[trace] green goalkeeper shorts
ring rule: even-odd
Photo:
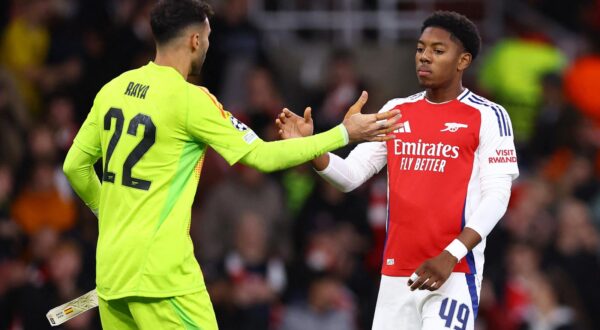
[[[213,308],[207,290],[182,296],[163,298],[129,297],[112,300],[105,300],[98,298],[101,321],[104,330],[121,330],[132,329],[153,330],[157,329],[214,330],[218,329],[217,323]]]

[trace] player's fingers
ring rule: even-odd
[[[421,276],[417,281],[413,282],[410,286],[410,290],[413,291],[421,287],[425,281],[426,279],[425,277]]]
[[[279,114],[278,119],[281,122],[279,123],[285,124],[286,120],[286,117],[284,113],[283,112]]]
[[[383,142],[391,140],[396,138],[396,136],[394,135],[386,135],[384,136],[376,136],[369,138],[365,139],[368,141],[373,142]]]
[[[419,288],[427,281],[430,276],[427,272],[423,272],[425,273],[420,274],[418,279],[411,285],[410,286],[410,290],[413,291]]]
[[[344,118],[345,119],[346,119],[355,114],[357,114],[361,112],[362,108],[366,103],[368,99],[368,94],[366,91],[362,91],[361,95],[357,101],[352,105],[346,114]]]
[[[294,115],[294,113],[288,109],[286,108],[284,108],[283,111],[282,111],[285,116],[285,117],[290,118]]]
[[[417,289],[421,290],[429,290],[431,286],[434,282],[430,276],[429,278],[425,279],[425,280],[422,285]]]
[[[413,284],[419,277],[420,276],[416,273],[418,272],[414,272],[409,278],[407,284],[409,286]]]
[[[438,288],[437,286],[440,282],[441,279],[440,276],[436,276],[435,273],[434,274],[430,274],[428,280],[425,281],[424,285],[419,288],[421,290],[427,290],[434,291]]]
[[[428,290],[433,291],[437,291],[435,290],[439,289],[438,283],[440,282],[437,281],[435,282],[433,282],[430,286]]]
[[[401,116],[400,110],[392,110],[390,111],[382,112],[375,114],[375,119],[376,121],[385,120],[393,117],[398,115],[400,120]]]
[[[377,132],[376,130],[376,135],[386,135],[404,126],[403,123],[398,123],[394,125],[393,126],[380,129]]]
[[[304,120],[306,123],[310,123],[312,119],[312,109],[311,107],[307,107],[304,112]]]

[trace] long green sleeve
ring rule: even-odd
[[[98,159],[99,158],[90,154],[80,149],[75,143],[70,149],[63,164],[63,170],[72,187],[77,194],[93,212],[97,215],[98,213],[100,197],[101,185],[100,181],[94,170],[93,166]]]
[[[241,159],[241,163],[254,168],[260,171],[269,172],[280,170],[296,166],[309,161],[323,154],[334,150],[346,145],[348,142],[347,130],[341,124],[328,131],[308,137],[291,139],[271,142],[259,142],[260,144]]]

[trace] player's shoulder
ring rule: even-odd
[[[463,104],[467,105],[481,113],[482,121],[485,121],[491,125],[498,125],[501,136],[512,136],[512,126],[509,115],[503,106],[475,93],[470,91],[464,96],[460,100]]]
[[[493,115],[494,113],[499,111],[506,112],[503,106],[475,93],[469,90],[465,95],[460,98],[460,102],[480,111],[484,115]]]
[[[219,101],[216,96],[211,93],[206,87],[187,83],[188,93],[191,101],[190,104],[195,104],[208,109],[207,111],[203,111],[202,114],[207,115],[211,115],[218,114],[225,119],[228,115],[223,106]]]
[[[425,95],[425,91],[424,91],[411,95],[407,97],[400,98],[396,98],[392,99],[385,103],[385,105],[381,108],[379,112],[384,112],[389,111],[395,108],[404,104],[417,102],[423,99]]]

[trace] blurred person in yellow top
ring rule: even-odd
[[[36,112],[41,106],[36,84],[42,77],[41,69],[44,65],[48,53],[50,42],[50,34],[46,22],[50,11],[51,1],[43,0],[22,0],[16,2],[17,8],[17,14],[8,24],[2,37],[0,45],[0,63],[5,66],[16,78],[19,90],[28,107]]]
[[[188,75],[199,75],[209,44],[211,7],[201,0],[160,0],[151,12],[151,25],[157,48],[155,60],[137,69],[126,72],[109,82],[98,92],[91,110],[76,137],[63,165],[64,171],[75,191],[99,217],[99,234],[96,258],[96,281],[102,325],[107,329],[217,329],[217,323],[200,268],[194,256],[189,230],[191,218],[191,208],[199,179],[203,158],[208,147],[214,148],[230,165],[238,162],[262,171],[274,171],[298,165],[317,156],[355,141],[383,141],[392,137],[387,134],[399,127],[399,112],[376,114],[359,114],[367,98],[366,91],[349,110],[352,115],[341,124],[325,132],[311,137],[272,142],[264,142],[251,129],[227,112],[208,90],[188,83]],[[103,159],[102,185],[94,172],[93,165],[99,158]]]
[[[30,113],[35,116],[39,116],[42,109],[40,93],[50,94],[66,83],[71,83],[79,78],[82,66],[77,58],[70,58],[58,63],[50,65],[46,64],[52,38],[47,23],[56,13],[56,0],[16,0],[15,5],[15,15],[8,24],[0,39],[0,65],[5,67],[14,77],[17,83],[18,89]]]

